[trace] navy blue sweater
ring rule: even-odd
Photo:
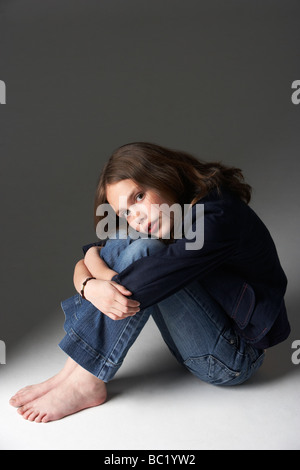
[[[215,189],[195,204],[192,209],[193,230],[196,230],[196,214],[197,204],[204,204],[204,245],[198,250],[186,250],[186,244],[194,240],[180,238],[167,245],[157,254],[142,258],[133,263],[120,273],[111,279],[132,291],[132,298],[139,301],[142,309],[157,303],[197,278],[231,318],[238,334],[254,346],[261,348],[268,348],[286,339],[290,332],[284,300],[287,284],[287,279],[280,263],[275,245],[267,228],[251,208],[232,193],[223,189],[220,196]],[[85,253],[91,244],[82,248]]]

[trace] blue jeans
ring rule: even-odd
[[[211,297],[197,279],[157,304],[142,310],[131,317],[115,321],[103,314],[90,303],[77,294],[61,303],[66,318],[64,327],[67,334],[59,344],[60,348],[77,363],[104,382],[110,381],[120,367],[128,351],[151,315],[160,331],[163,338],[172,353],[180,363],[201,380],[216,385],[235,385],[246,381],[262,364],[264,357],[264,351],[255,348],[248,344],[236,334],[231,320],[216,301]],[[100,252],[100,256],[115,272],[120,272],[135,260],[160,250],[163,242],[155,239],[143,239],[133,240],[128,237],[124,239],[108,240]]]

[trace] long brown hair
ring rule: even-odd
[[[248,204],[251,198],[251,186],[244,182],[244,178],[241,169],[224,165],[220,162],[204,162],[186,152],[175,150],[151,143],[143,142],[133,142],[120,147],[114,151],[102,170],[97,187],[95,197],[94,218],[95,226],[104,217],[96,216],[96,209],[101,204],[107,203],[106,194],[106,188],[108,184],[113,184],[125,179],[131,179],[143,189],[152,189],[173,203],[186,204],[192,205],[210,192],[215,187],[221,195],[221,188],[227,188]]]

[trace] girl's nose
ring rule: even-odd
[[[146,219],[145,215],[140,213],[137,213],[134,220],[137,225],[143,225],[145,223],[145,219]]]
[[[135,228],[136,226],[138,230],[142,230],[144,229],[144,225],[146,225],[146,219],[147,221],[145,214],[138,211],[135,212],[130,215],[130,221],[128,221],[132,226],[133,224]]]

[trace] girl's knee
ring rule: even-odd
[[[135,261],[143,257],[146,257],[155,253],[162,249],[164,245],[162,241],[155,239],[142,238],[135,240],[128,238],[108,240],[100,255],[110,268],[118,272],[124,269]]]
[[[157,239],[145,238],[141,238],[136,240],[128,246],[126,250],[128,257],[132,257],[133,261],[156,253],[161,250],[164,246],[163,242]]]

